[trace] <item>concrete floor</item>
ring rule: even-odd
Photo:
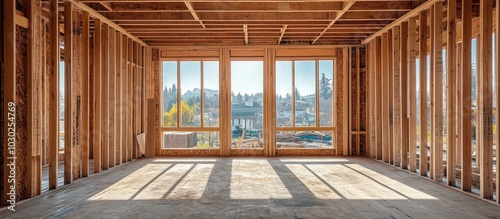
[[[102,174],[76,181],[71,185],[18,204],[15,212],[4,210],[0,212],[0,218],[500,218],[500,206],[489,203],[372,160],[360,158],[172,158],[140,159],[129,164],[118,166]]]

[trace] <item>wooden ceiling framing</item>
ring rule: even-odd
[[[146,43],[151,46],[204,45],[323,45],[344,45],[359,44],[365,39],[412,10],[422,4],[426,0],[388,0],[376,1],[372,0],[358,1],[336,0],[330,1],[322,0],[222,0],[93,0],[79,0],[120,26]]]

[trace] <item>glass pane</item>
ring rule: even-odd
[[[163,126],[170,127],[177,127],[177,106],[176,108],[177,100],[177,61],[164,61],[162,68],[163,72],[162,79],[162,84],[163,88],[162,95],[162,104]]]
[[[231,61],[231,89],[232,95],[231,99],[232,121],[232,148],[262,148],[263,108],[263,61]]]
[[[315,61],[296,61],[295,64],[295,126],[316,126],[316,100],[315,65]]]
[[[334,148],[332,138],[332,132],[326,131],[292,131],[288,132],[276,132],[276,144],[277,148],[286,148],[290,149],[303,148]]]
[[[219,127],[219,61],[203,61],[204,87],[204,115],[203,113],[204,121],[204,127]]]
[[[319,92],[320,98],[319,97],[320,115],[320,126],[332,126],[333,122],[333,98],[332,100],[333,94],[333,60],[319,60]]]
[[[182,148],[199,149],[214,148],[218,148],[220,143],[220,137],[219,132],[163,132],[163,148]]]
[[[277,61],[276,64],[276,127],[288,126],[292,126],[292,94],[293,90],[292,85],[292,61]]]
[[[201,65],[200,61],[180,61],[180,75],[181,103],[181,126],[186,127],[201,127],[201,114],[200,110],[201,96]]]

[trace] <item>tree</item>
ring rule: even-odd
[[[300,92],[299,91],[297,87],[295,87],[295,98],[296,100],[300,100],[301,98]]]
[[[332,97],[332,88],[331,79],[327,78],[326,77],[324,73],[323,72],[319,83],[320,95],[320,97],[326,100]]]
[[[189,106],[187,102],[185,101],[181,101],[182,121],[182,125],[185,126],[190,126],[194,125],[195,119],[195,112],[198,108],[198,104],[192,105],[194,106]],[[174,104],[170,110],[169,112],[165,112],[164,115],[164,126],[172,127],[173,126],[177,126],[177,104]]]

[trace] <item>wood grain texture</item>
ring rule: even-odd
[[[462,104],[461,115],[462,121],[461,126],[462,132],[458,134],[461,136],[460,141],[462,145],[461,170],[461,186],[463,191],[471,191],[472,183],[472,150],[471,146],[472,130],[470,123],[472,118],[471,105],[472,104],[471,97],[472,92],[471,71],[472,67],[470,62],[471,58],[471,45],[472,35],[471,31],[472,27],[472,0],[462,0],[462,21],[463,25],[462,32],[463,41],[462,39],[461,61],[460,59],[461,67],[461,76],[462,74],[461,83],[462,96],[461,103]]]
[[[480,4],[480,41],[479,46],[480,56],[480,67],[478,84],[478,88],[479,109],[479,121],[481,121],[478,128],[478,136],[480,140],[480,144],[477,148],[481,149],[479,154],[480,172],[480,196],[485,199],[493,199],[493,139],[493,100],[492,67],[492,54],[493,12],[493,0],[483,0]]]
[[[456,151],[457,140],[456,136],[457,132],[457,103],[456,98],[458,93],[457,86],[457,57],[456,53],[457,49],[456,40],[456,20],[457,0],[448,0],[447,17],[447,28],[446,67],[447,71],[446,74],[447,94],[446,98],[447,102],[446,109],[447,107],[447,124],[446,159],[446,170],[447,184],[451,186],[455,186],[456,174]]]

